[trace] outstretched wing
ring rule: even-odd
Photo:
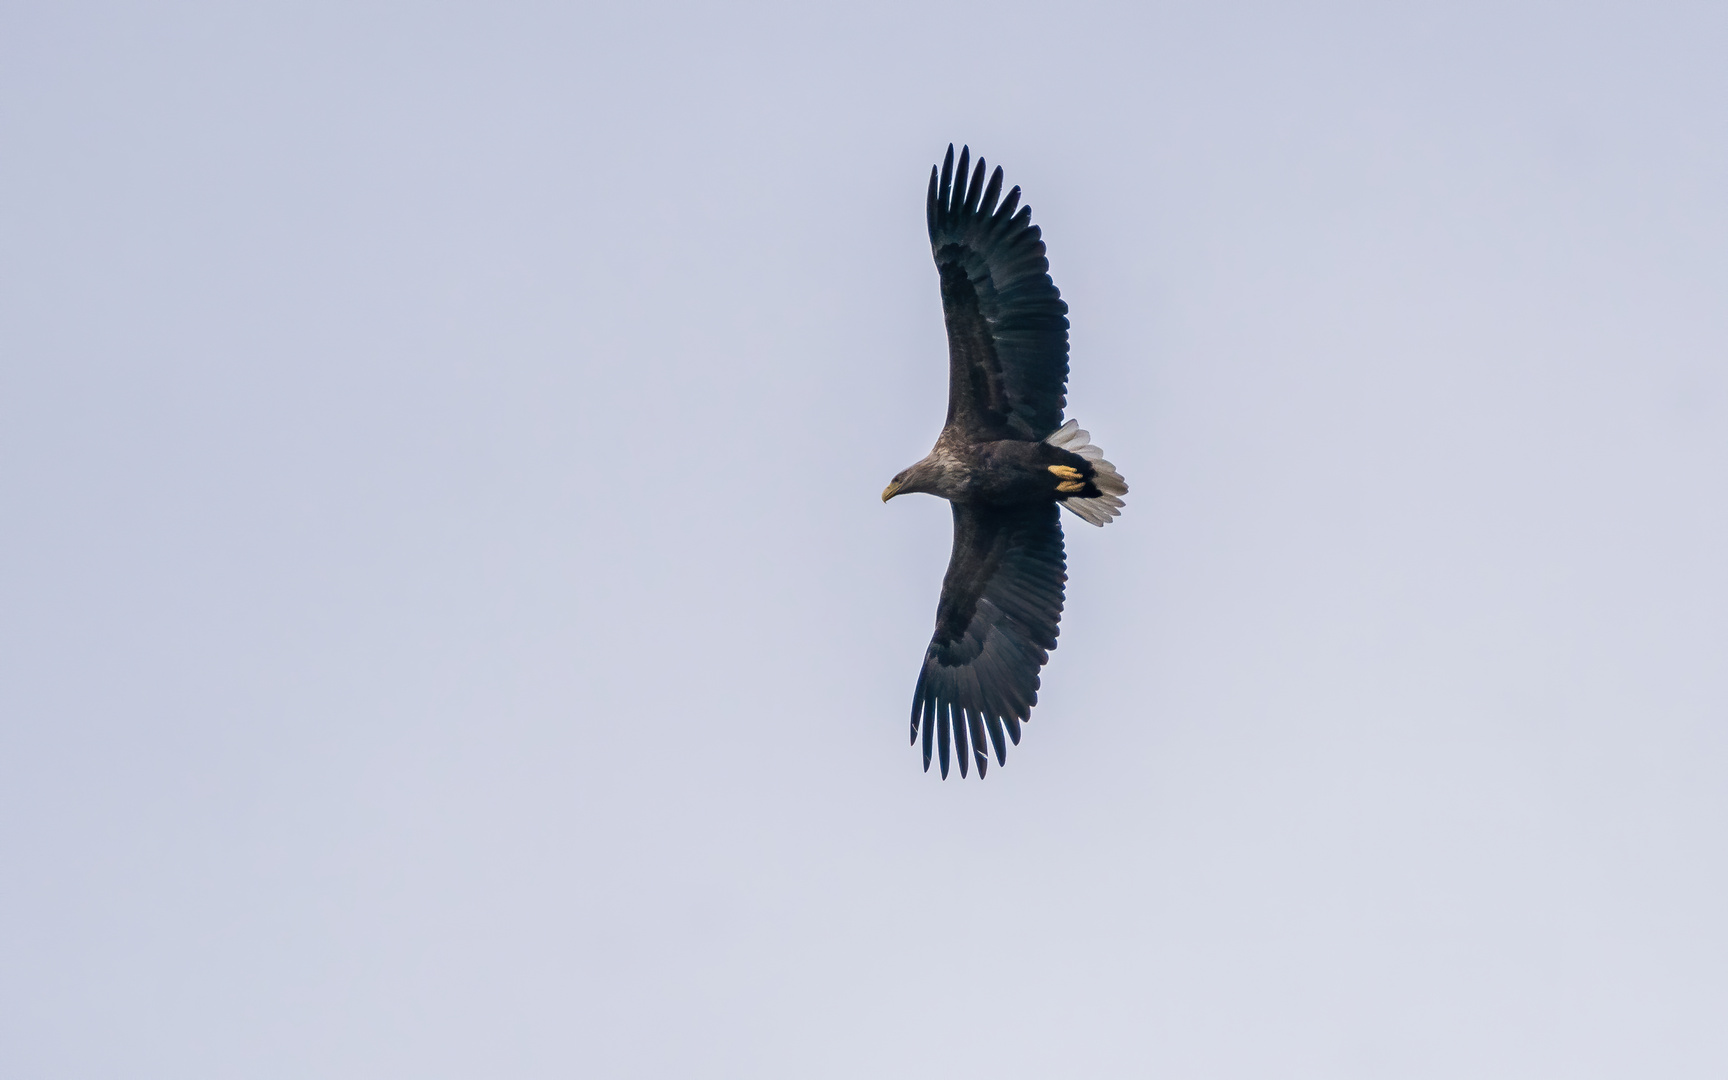
[[[999,763],[1005,763],[1006,739],[1019,744],[1021,722],[1028,720],[1037,695],[1040,670],[1055,647],[1066,579],[1063,540],[1056,502],[1008,508],[953,504],[954,544],[938,608],[935,631],[916,686],[911,715],[911,738],[916,744],[922,730],[924,769],[929,769],[934,744],[939,751],[941,772],[946,779],[952,741],[962,777],[967,775],[968,744],[982,778],[987,769],[986,733]]]
[[[950,395],[947,422],[974,440],[1012,438],[1039,440],[1062,424],[1068,366],[1067,308],[1051,279],[1039,228],[1030,222],[1030,206],[1018,209],[1020,189],[1015,186],[998,206],[1003,171],[998,167],[985,185],[985,162],[981,157],[968,181],[969,148],[962,148],[957,173],[951,144],[939,173],[933,166],[927,200],[928,229],[939,274],[950,353]]]

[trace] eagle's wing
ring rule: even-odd
[[[951,145],[939,173],[933,166],[927,200],[928,228],[940,282],[950,353],[950,394],[947,422],[974,440],[1009,438],[1040,440],[1062,424],[1068,368],[1067,307],[1050,277],[1039,228],[1030,222],[1030,206],[1015,211],[1021,191],[1015,186],[998,205],[1003,173],[998,167],[985,185],[985,161],[980,158],[968,182],[968,149],[963,147],[956,173]]]
[[[1056,502],[1006,508],[953,503],[954,544],[938,608],[936,626],[915,691],[911,715],[912,742],[916,743],[922,729],[924,768],[929,769],[933,740],[939,750],[942,776],[947,778],[951,740],[956,750],[961,776],[967,773],[968,743],[982,778],[987,769],[986,731],[1000,763],[1005,763],[1004,725],[1009,740],[1018,744],[1021,722],[1028,719],[1039,687],[1039,671],[1055,646],[1066,578],[1063,542]]]

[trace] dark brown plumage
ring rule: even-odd
[[[952,750],[963,778],[970,758],[984,776],[991,750],[1003,765],[1008,741],[1016,744],[1036,702],[1041,668],[1056,645],[1066,571],[1058,505],[1103,526],[1118,513],[1128,486],[1073,421],[1063,422],[1068,365],[1067,308],[1048,273],[1044,245],[1016,186],[1001,200],[1002,169],[986,177],[982,158],[968,178],[969,149],[962,149],[956,171],[952,145],[939,171],[933,166],[927,200],[928,230],[939,275],[950,353],[950,391],[946,423],[931,454],[893,478],[882,499],[921,490],[951,501],[955,539],[930,642],[915,691],[910,724],[914,744],[922,737],[925,770],[935,754],[946,779]]]

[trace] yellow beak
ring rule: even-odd
[[[900,490],[901,485],[892,481],[884,490],[882,494],[882,501],[885,503],[897,494]]]

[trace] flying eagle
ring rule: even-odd
[[[987,737],[1000,765],[1036,702],[1040,670],[1055,647],[1067,573],[1058,505],[1099,527],[1116,517],[1128,485],[1074,420],[1063,421],[1068,363],[1067,308],[1048,273],[1046,249],[1016,186],[1000,199],[1003,173],[999,166],[986,182],[982,157],[968,179],[969,148],[962,148],[957,171],[951,144],[939,171],[933,166],[926,200],[928,229],[938,273],[949,345],[950,380],[947,419],[930,455],[894,476],[881,497],[926,491],[952,503],[954,544],[911,710],[911,741],[922,739],[924,769],[929,770],[934,743],[946,779],[952,744],[962,778],[967,775],[968,747],[982,779],[988,769]]]

